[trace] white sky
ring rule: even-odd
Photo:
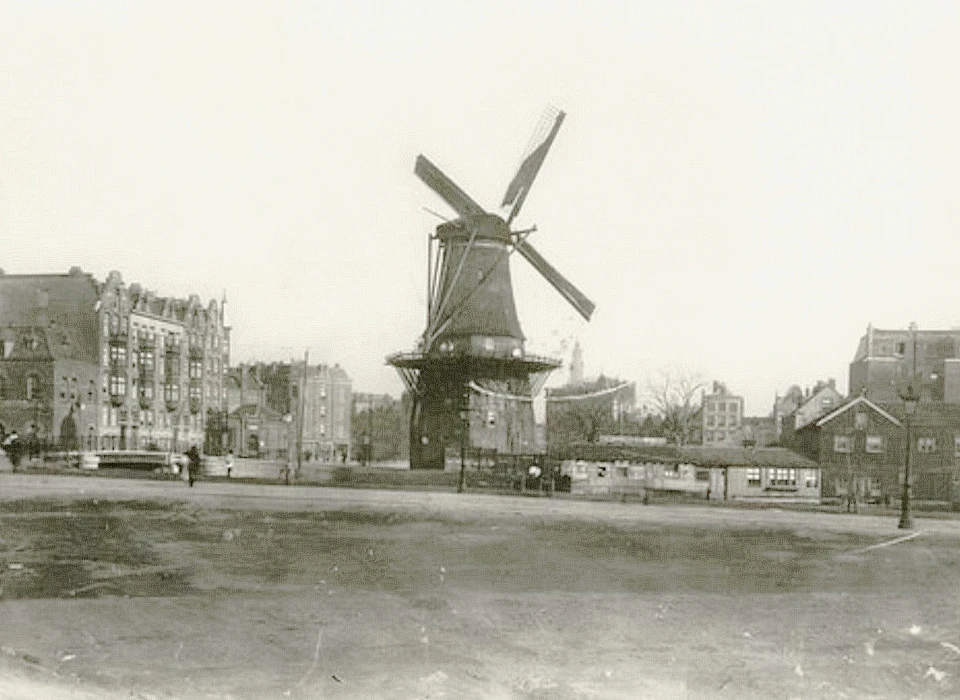
[[[640,381],[663,366],[685,365],[745,396],[747,414],[768,414],[775,391],[833,376],[845,391],[848,365],[865,325],[949,327],[960,322],[955,267],[960,193],[960,2],[455,2],[451,0],[230,3],[0,0],[0,266],[10,273],[61,272],[76,264],[102,278],[113,268],[163,295],[198,292],[205,301],[227,292],[235,360],[288,358],[310,348],[312,361],[339,362],[353,376],[355,390],[402,391],[385,355],[412,347],[424,323],[427,234],[438,222],[421,207],[450,212],[413,174],[414,158],[424,152],[482,204],[496,207],[544,106],[554,104],[569,115],[516,224],[539,226],[530,242],[598,304],[588,325],[519,258],[511,259],[520,316],[530,350],[556,355],[567,338],[581,339],[588,376],[601,372]]]

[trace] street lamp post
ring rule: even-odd
[[[919,392],[912,381],[900,395],[904,403],[906,430],[906,446],[904,476],[901,503],[901,512],[898,529],[911,529],[913,525],[911,510],[911,476],[913,444],[912,427],[913,417],[920,399]]]

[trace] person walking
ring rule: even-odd
[[[200,454],[195,444],[191,446],[186,454],[188,461],[187,467],[188,471],[188,482],[190,487],[192,487],[199,473],[201,463]]]

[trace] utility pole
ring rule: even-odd
[[[297,465],[296,476],[299,477],[300,471],[302,466],[303,442],[306,385],[309,362],[309,349],[305,349],[303,372],[301,377],[298,413],[297,444]]]
[[[470,421],[470,390],[465,381],[461,389],[461,407],[460,416],[461,420],[460,463],[461,461],[457,489],[457,493],[463,493],[466,485],[466,460],[467,442],[469,437]]]
[[[287,430],[288,452],[288,458],[285,473],[285,483],[289,486],[289,474],[293,467],[295,457],[294,454],[296,447],[295,431],[298,419],[298,409],[295,413],[294,398],[294,369],[296,365],[295,358],[291,357],[288,379],[289,420]]]
[[[366,460],[366,466],[371,466],[373,454],[373,405],[372,394],[370,394],[367,405],[367,421],[368,425],[367,434],[367,447],[365,456]]]

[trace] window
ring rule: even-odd
[[[796,486],[797,470],[793,468],[768,468],[768,483],[777,486]]]
[[[761,471],[759,467],[753,467],[747,469],[746,473],[747,483],[750,486],[760,486],[761,482]]]
[[[818,484],[818,471],[815,469],[806,469],[805,472],[805,486],[808,488],[816,488]]]
[[[726,440],[726,432],[722,430],[718,430],[716,433],[716,439],[719,443]]]
[[[714,427],[715,423],[715,417],[711,415],[706,418],[706,426],[709,427]]]
[[[714,432],[712,431],[706,431],[706,432],[704,436],[704,442],[709,443],[713,442],[714,438]]]
[[[202,387],[198,385],[191,385],[189,391],[190,399],[198,401],[202,399]]]
[[[858,430],[866,430],[868,426],[868,415],[864,412],[857,412],[855,415],[855,428]]]
[[[7,386],[7,382],[6,378],[4,374],[0,374],[0,400],[6,399]]]
[[[144,373],[153,373],[155,369],[155,360],[154,351],[149,349],[140,350],[140,365]]]
[[[905,352],[906,344],[903,342],[897,342],[896,347],[895,354],[903,355]]]
[[[955,437],[955,456],[960,458],[960,434]],[[2,387],[2,377],[0,377],[0,387]],[[2,392],[2,389],[0,389],[0,392]]]
[[[140,385],[140,395],[147,399],[153,399],[154,395],[154,386],[150,383],[144,383]]]
[[[736,414],[738,411],[738,404],[735,402],[730,402],[728,408],[728,412]]]
[[[695,481],[709,481],[710,474],[709,469],[697,468],[695,475]]]
[[[883,436],[869,435],[866,438],[865,449],[867,453],[879,454],[884,452],[885,444]]]
[[[164,399],[169,402],[179,402],[179,386],[176,384],[169,383],[164,385]]]
[[[921,453],[932,453],[936,451],[936,438],[932,437],[923,437],[917,439],[917,451]]]
[[[112,364],[120,366],[125,365],[126,361],[126,347],[119,345],[112,345],[110,348],[110,360]]]
[[[852,451],[852,442],[851,437],[847,436],[838,435],[834,437],[834,451],[840,453],[848,453]]]
[[[189,378],[193,380],[198,380],[202,378],[203,372],[203,364],[202,360],[191,360],[189,364]]]
[[[126,377],[121,375],[110,375],[110,394],[113,396],[122,396],[126,394]]]
[[[487,414],[487,421],[488,425],[495,425],[495,412],[491,410]],[[324,418],[327,414],[327,409],[326,405],[320,405],[320,416]]]
[[[37,386],[36,387],[37,382],[36,377],[31,375],[26,378],[26,400],[33,400],[35,397]]]

